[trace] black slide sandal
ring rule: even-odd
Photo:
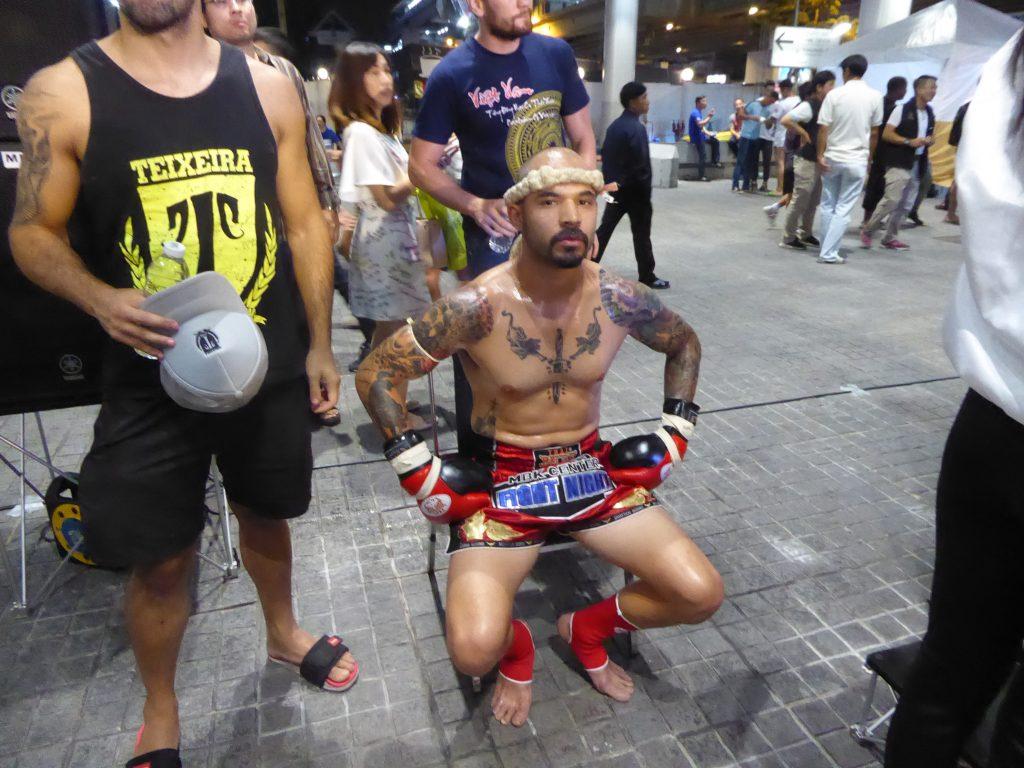
[[[298,672],[303,679],[322,690],[339,693],[346,691],[354,685],[359,675],[359,666],[355,664],[349,677],[345,681],[335,682],[329,679],[330,673],[336,664],[349,649],[338,636],[323,635],[312,647],[303,659],[301,663],[297,665],[287,660],[268,655],[269,660]]]
[[[125,764],[125,768],[182,768],[179,750],[168,748],[155,750],[133,758]]]

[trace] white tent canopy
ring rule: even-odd
[[[1021,26],[1022,22],[973,0],[943,0],[900,21],[881,28],[840,46],[822,56],[818,67],[835,67],[846,55],[861,54],[868,58],[869,65],[879,63],[898,63],[923,60],[944,62],[953,56],[957,49],[968,47],[982,48],[994,54]]]
[[[869,65],[865,80],[876,89],[884,91],[887,80],[894,75],[904,76],[909,81],[922,74],[938,75],[938,91],[932,106],[940,125],[937,131],[942,146],[931,152],[936,179],[947,183],[952,177],[953,151],[945,143],[948,127],[959,107],[972,97],[983,66],[1022,26],[1022,22],[973,0],[943,0],[900,21],[874,31],[822,54],[817,67],[837,70],[838,63],[848,56],[858,54],[865,56]]]

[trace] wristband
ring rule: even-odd
[[[671,414],[677,416],[681,416],[695,426],[701,407],[692,401],[687,401],[677,398],[665,398],[662,410],[663,414]]]
[[[431,461],[433,455],[424,440],[415,432],[410,430],[387,441],[384,446],[384,455],[396,472],[400,477]]]

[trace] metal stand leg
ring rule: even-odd
[[[42,421],[41,417],[41,413],[37,411],[34,414],[40,436],[44,456],[46,460],[46,466],[50,475],[51,480],[55,479],[56,473],[53,464],[51,455],[48,447],[48,443]]]
[[[435,574],[436,552],[436,545],[437,535],[435,527],[427,520],[427,524],[429,531],[428,538],[427,569],[427,573],[432,576]]]
[[[17,573],[6,551],[7,542],[0,539],[0,559],[11,585],[11,590],[14,596],[13,608],[26,611],[46,598],[57,575],[70,558],[70,554],[65,556],[56,569],[50,574],[34,600],[30,601],[28,597],[27,553],[27,512],[28,490],[32,490],[42,500],[46,494],[27,477],[26,466],[28,459],[45,467],[51,478],[68,475],[53,464],[41,416],[37,411],[34,415],[42,446],[42,457],[27,449],[27,413],[20,414],[20,444],[0,435],[0,443],[18,452],[20,458],[18,466],[6,457],[0,455],[0,461],[20,480],[20,494],[21,512],[17,533],[19,541],[19,559]]]
[[[20,462],[21,484],[20,482],[21,512],[19,524],[21,578],[20,585],[20,600],[16,600],[15,607],[27,610],[28,606],[27,585],[27,547],[26,528],[27,506],[27,488],[25,480],[26,474],[26,456],[22,452]],[[23,412],[20,416],[20,430],[21,444],[26,446],[26,417]]]
[[[629,658],[634,658],[637,654],[634,645],[632,632],[626,632],[626,638],[627,654]],[[630,571],[624,571],[624,586],[627,587],[635,580],[635,576]]]
[[[431,369],[427,375],[429,396],[431,424],[435,455],[440,454],[436,406],[435,391],[433,373]],[[429,575],[434,575],[436,562],[436,547],[437,535],[435,527],[428,521],[429,536],[428,547],[428,564],[427,571]]]
[[[199,556],[205,561],[221,570],[225,581],[238,577],[239,563],[234,545],[230,523],[230,510],[219,469],[215,460],[211,462],[210,472],[213,483],[213,490],[220,528],[215,534],[219,541],[223,554],[223,562],[218,562],[204,553],[199,551]]]
[[[872,671],[872,678],[861,715],[858,722],[850,727],[850,734],[860,743],[866,745],[884,746],[886,740],[876,735],[876,731],[891,718],[895,711],[895,706],[874,720],[869,720],[879,677],[877,673]]]

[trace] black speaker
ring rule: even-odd
[[[0,121],[0,140],[17,140],[17,134],[15,122],[18,96],[27,81],[34,72],[63,58],[78,45],[106,34],[108,30],[109,10],[112,6],[105,0],[0,0]]]
[[[110,5],[104,0],[0,0],[0,167],[0,414],[53,409],[99,401],[100,361],[105,337],[97,322],[72,305],[41,290],[24,277],[12,260],[7,233],[14,207],[17,174],[21,156],[15,122],[19,91],[34,72],[65,57],[76,46],[107,33]]]
[[[101,361],[105,340],[102,329],[96,321],[69,303],[44,291],[24,277],[13,261],[7,235],[14,204],[17,171],[14,167],[20,155],[21,145],[11,142],[0,142],[0,221],[0,368],[0,414],[38,411],[100,402]]]

